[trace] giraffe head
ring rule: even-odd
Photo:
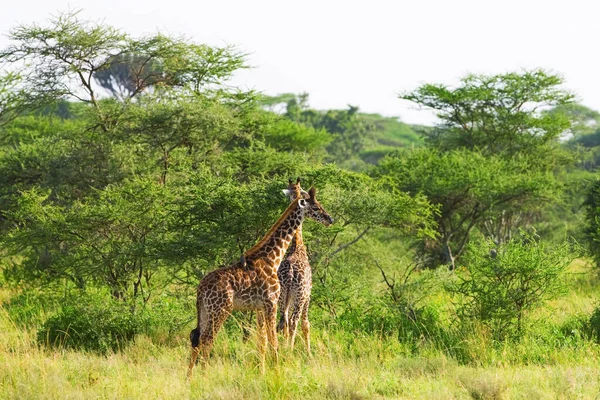
[[[323,225],[328,226],[332,224],[334,220],[324,209],[316,199],[316,189],[312,186],[307,193],[300,187],[300,178],[294,184],[290,178],[288,188],[282,191],[288,196],[291,201],[293,201],[299,198],[299,206],[303,208],[305,216],[323,224]]]
[[[300,183],[300,178],[299,176],[294,184],[292,180],[293,179],[289,179],[288,189],[283,189],[283,193],[288,197],[290,201],[294,201],[297,198],[301,197],[305,199],[309,199],[309,194],[301,188]]]

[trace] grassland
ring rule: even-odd
[[[185,379],[188,344],[184,330],[171,338],[140,336],[120,351],[105,355],[65,349],[50,349],[36,342],[36,328],[14,323],[7,309],[12,292],[0,291],[0,397],[4,399],[189,399],[441,399],[548,399],[597,398],[600,394],[600,349],[593,341],[573,335],[573,340],[553,341],[550,331],[564,327],[575,318],[587,318],[595,306],[597,287],[596,279],[583,263],[576,263],[571,268],[569,291],[536,313],[538,328],[520,342],[491,346],[483,331],[463,332],[462,346],[472,361],[459,363],[439,346],[430,343],[404,344],[395,338],[357,332],[332,331],[315,323],[312,358],[307,356],[301,341],[293,353],[283,346],[279,364],[270,363],[265,374],[261,372],[254,341],[243,342],[240,335],[219,335],[211,361],[206,369],[197,369],[191,381]]]

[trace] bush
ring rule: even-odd
[[[91,294],[80,294],[67,298],[51,318],[46,319],[38,333],[38,342],[52,346],[60,346],[69,348],[82,349],[101,352],[116,351],[132,340],[138,334],[147,334],[153,341],[164,344],[172,344],[174,340],[187,336],[182,333],[190,322],[196,318],[194,303],[185,298],[164,294],[150,304],[135,304],[116,300],[110,295],[101,293]]]
[[[588,190],[585,206],[586,214],[586,221],[585,236],[587,240],[588,247],[590,254],[594,261],[597,269],[600,270],[600,179],[597,179]]]
[[[105,353],[111,350],[115,351],[134,338],[136,334],[148,331],[149,325],[149,319],[146,313],[134,313],[130,307],[125,303],[114,300],[108,297],[97,295],[83,295],[69,300],[63,305],[58,313],[47,319],[38,333],[38,342],[53,346],[60,346],[70,348],[90,350]]]
[[[591,316],[589,320],[589,332],[593,340],[594,340],[598,343],[600,343],[600,307],[596,307]]]
[[[469,256],[465,259],[467,266],[465,273],[459,277],[459,281],[448,289],[461,297],[458,309],[460,319],[464,322],[468,320],[476,320],[489,327],[495,339],[519,336],[523,332],[526,314],[546,300],[554,297],[564,290],[563,272],[573,259],[569,245],[565,244],[550,251],[532,235],[523,233],[518,237],[514,238],[506,244],[498,249],[494,242],[490,240],[480,242],[476,247],[472,248]]]

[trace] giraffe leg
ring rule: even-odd
[[[266,327],[267,337],[276,362],[278,362],[278,339],[276,331],[276,310],[277,302],[272,303],[268,302],[264,306],[264,312]]]
[[[257,321],[258,349],[261,365],[261,371],[264,375],[265,371],[265,348],[267,343],[266,324],[264,314],[262,310],[258,310],[256,313]]]
[[[197,309],[198,323],[195,329],[190,332],[191,352],[190,361],[188,369],[187,378],[189,379],[191,378],[193,369],[197,361],[200,350],[200,342],[201,332],[206,328],[206,324],[207,312],[203,305],[202,298],[198,295],[196,305]]]
[[[245,342],[250,338],[251,334],[251,329],[250,324],[253,318],[253,312],[251,311],[247,313],[244,313],[240,318],[242,322],[241,324],[242,334],[243,341]]]
[[[191,377],[193,368],[198,357],[200,355],[202,366],[206,366],[212,348],[214,343],[214,339],[216,335],[229,315],[230,315],[230,311],[227,307],[220,310],[217,314],[209,317],[207,321],[198,328],[198,333],[192,332],[190,336],[192,340],[192,353],[188,373],[188,377]],[[196,334],[198,338],[194,338]]]
[[[294,346],[297,329],[298,324],[303,308],[303,302],[296,295],[296,299],[290,319],[289,324],[290,337],[289,342],[291,348],[293,351]]]
[[[308,317],[308,311],[310,300],[310,298],[304,303],[302,311],[302,329],[306,347],[307,352],[309,356],[311,355],[310,340],[310,323]]]
[[[192,347],[190,360],[187,377],[190,379],[197,360],[201,352],[200,360],[203,367],[206,365],[206,362],[212,346],[212,335],[209,335],[200,333],[196,333],[197,336],[194,338],[195,333],[193,330],[190,336],[192,339]]]

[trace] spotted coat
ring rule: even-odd
[[[253,310],[257,312],[257,317],[259,340],[259,352],[263,358],[267,339],[276,358],[278,345],[276,333],[276,309],[280,291],[280,287],[277,270],[297,230],[306,216],[328,226],[333,220],[314,198],[303,199],[298,192],[296,198],[264,237],[253,247],[245,253],[241,260],[229,266],[220,268],[209,273],[201,281],[197,289],[197,314],[198,322],[196,328],[191,331],[190,338],[192,349],[188,373],[190,377],[199,353],[203,361],[207,360],[216,335],[231,312],[235,310]]]

